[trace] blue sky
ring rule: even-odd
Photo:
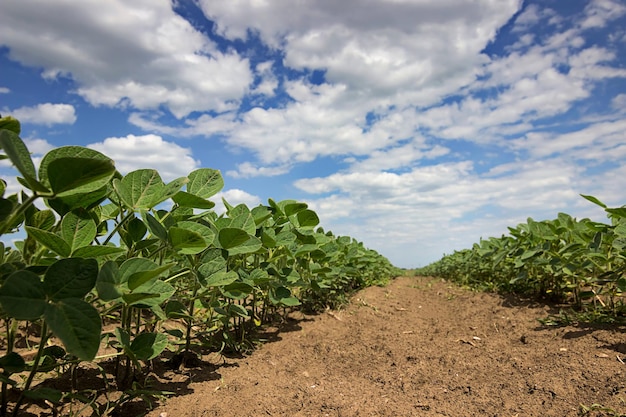
[[[226,180],[223,195],[230,203],[265,204],[268,198],[305,200],[318,213],[326,230],[356,238],[402,267],[422,266],[486,237],[499,236],[528,217],[551,220],[560,210],[575,216],[606,220],[603,212],[578,195],[591,194],[613,207],[626,204],[626,3],[620,0],[474,0],[194,0],[106,0],[4,0],[0,17],[0,114],[17,116],[23,124],[22,136],[37,159],[56,146],[76,144],[92,147],[113,158],[122,173],[141,168],[156,168],[166,180],[179,177],[198,167],[220,168]],[[12,191],[18,190],[12,168],[5,164],[0,171]]]

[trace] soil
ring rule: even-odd
[[[618,415],[626,412],[626,340],[623,327],[592,325],[556,327],[542,325],[538,320],[558,312],[558,307],[516,297],[473,292],[435,278],[405,277],[396,279],[386,287],[372,287],[357,293],[345,309],[314,315],[298,314],[292,317],[255,352],[244,358],[228,358],[214,354],[204,357],[201,366],[179,370],[161,380],[164,387],[177,393],[147,415],[153,417],[265,416],[508,416],[580,416],[585,405],[601,404],[606,409],[587,412],[591,416]]]

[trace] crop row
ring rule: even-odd
[[[37,387],[36,376],[52,371],[74,373],[81,362],[97,363],[102,349],[114,350],[115,372],[109,383],[121,391],[140,393],[148,364],[168,351],[181,363],[197,361],[199,349],[247,351],[252,345],[254,331],[287,310],[304,304],[311,309],[338,305],[350,291],[366,286],[383,283],[398,272],[387,259],[348,236],[335,236],[319,227],[319,217],[305,203],[287,200],[250,208],[243,204],[233,206],[225,201],[226,213],[218,215],[211,200],[225,185],[219,170],[201,168],[165,184],[156,170],[142,169],[121,176],[111,159],[96,151],[78,146],[55,148],[43,157],[37,170],[21,138],[19,121],[7,117],[0,119],[0,147],[19,173],[17,179],[26,191],[5,197],[6,181],[0,181],[0,235],[25,229],[26,237],[12,248],[0,247],[0,325],[3,332],[0,361],[2,392],[0,415],[17,414],[26,399],[43,399],[55,407],[74,398],[92,406],[94,415],[104,415],[111,410],[80,391],[75,382],[69,391]],[[34,358],[24,357],[17,346],[34,339]],[[39,209],[36,200],[41,200],[47,208]]]
[[[609,219],[608,223],[596,222],[586,218],[579,220],[561,212],[555,220],[538,221],[528,218],[527,222],[514,227],[509,227],[509,234],[482,240],[471,248],[455,252],[416,272],[436,276],[456,281],[464,285],[486,289],[500,289],[547,297],[560,302],[568,301],[578,309],[593,310],[617,318],[626,311],[621,296],[626,289],[626,206],[618,208],[609,208],[595,197],[582,195],[585,199],[604,208]]]

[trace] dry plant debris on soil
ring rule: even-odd
[[[291,317],[276,334],[268,333],[268,341],[250,356],[237,359],[208,355],[201,366],[161,375],[162,388],[178,392],[147,415],[153,417],[266,416],[540,416],[604,416],[626,414],[626,345],[622,327],[594,325],[551,327],[543,325],[537,320],[558,313],[558,307],[516,297],[469,291],[439,279],[416,277],[397,278],[386,287],[371,287],[357,293],[345,309],[311,316],[299,313]]]

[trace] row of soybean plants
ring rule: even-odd
[[[121,176],[110,158],[92,149],[74,146],[55,148],[44,156],[37,170],[20,136],[20,123],[11,117],[0,119],[0,147],[19,173],[18,181],[26,190],[14,195],[5,196],[6,181],[0,181],[0,235],[23,229],[28,237],[0,250],[0,350],[0,377],[3,398],[0,415],[7,415],[8,389],[22,394],[12,407],[16,415],[24,398],[37,397],[60,401],[64,393],[53,390],[37,391],[33,384],[37,372],[64,369],[70,372],[82,361],[94,362],[104,347],[115,348],[117,385],[122,388],[137,380],[147,363],[167,350],[179,353],[183,361],[198,346],[243,349],[250,343],[250,333],[279,313],[303,303],[317,308],[336,304],[351,290],[384,282],[398,272],[386,258],[349,237],[338,237],[318,227],[319,217],[304,203],[288,200],[250,208],[243,204],[233,206],[225,202],[226,212],[218,216],[210,199],[224,187],[220,171],[203,168],[165,184],[156,170],[142,169]],[[16,348],[17,340],[25,337],[24,328],[38,337],[35,357],[27,361]]]
[[[621,296],[626,289],[626,206],[611,209],[594,197],[582,196],[588,200],[604,208],[609,220],[608,224],[587,219],[578,220],[565,213],[559,213],[555,220],[537,221],[530,218],[526,222],[515,227],[509,227],[509,235],[481,240],[470,249],[457,251],[422,269],[417,273],[437,276],[456,281],[464,285],[486,289],[501,289],[546,297],[563,302],[570,302],[576,307],[596,308],[614,316],[620,315],[626,311]]]

